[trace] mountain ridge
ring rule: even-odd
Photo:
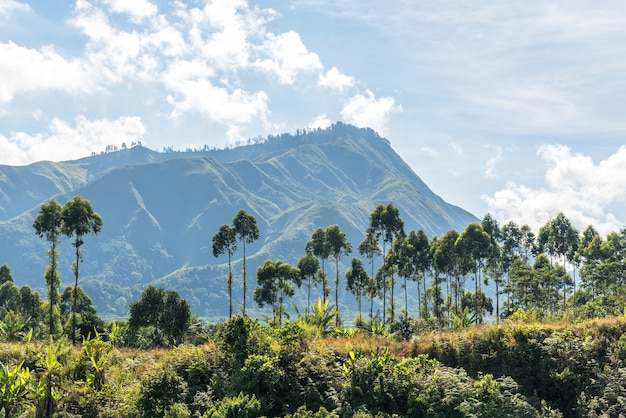
[[[46,263],[46,243],[35,236],[32,223],[41,203],[54,197],[62,204],[78,193],[88,199],[105,220],[102,232],[96,237],[86,237],[80,282],[104,316],[124,316],[127,312],[127,303],[135,299],[147,284],[160,283],[177,290],[185,297],[190,297],[193,311],[213,319],[224,315],[225,260],[213,258],[210,240],[221,224],[229,223],[241,207],[256,217],[261,239],[247,247],[251,281],[254,288],[254,269],[268,258],[281,259],[294,264],[304,253],[304,244],[316,228],[336,224],[346,233],[355,251],[364,234],[370,214],[377,204],[393,203],[399,209],[407,230],[423,228],[431,238],[453,228],[461,229],[477,218],[463,209],[445,202],[430,189],[393,150],[389,141],[370,130],[337,123],[328,129],[309,132],[297,136],[286,134],[258,143],[225,150],[185,153],[158,153],[139,147],[62,163],[43,162],[21,167],[0,166],[0,264],[8,263],[17,282],[41,289]],[[71,249],[66,241],[61,246],[62,281],[70,281]],[[233,271],[238,272],[241,255],[236,253]],[[17,189],[14,184],[29,185],[29,189]]]

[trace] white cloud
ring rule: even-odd
[[[19,2],[14,0],[4,0],[0,2],[0,17],[8,15],[16,11],[30,11],[31,9],[28,4]]]
[[[509,182],[506,188],[483,198],[497,218],[504,222],[512,220],[520,224],[527,224],[536,229],[561,212],[570,218],[577,228],[583,229],[590,223],[603,234],[619,230],[623,225],[623,220],[618,220],[610,208],[620,205],[623,209],[626,200],[626,177],[622,174],[626,163],[626,146],[622,146],[613,155],[597,164],[588,156],[572,152],[569,147],[561,145],[544,145],[537,152],[546,164],[545,187],[534,188]]]
[[[314,118],[310,121],[307,127],[308,130],[325,129],[331,126],[332,123],[326,114],[319,114]]]
[[[359,127],[368,127],[373,129],[383,136],[385,133],[390,114],[403,111],[401,105],[395,105],[395,100],[391,97],[382,97],[377,99],[374,94],[368,89],[365,95],[357,94],[348,100],[341,111],[341,115],[344,121]]]
[[[255,67],[263,71],[276,76],[281,83],[286,84],[293,84],[300,73],[321,70],[323,67],[317,54],[309,51],[303,43],[298,33],[294,31],[290,31],[276,35],[271,33],[267,33],[267,38],[258,50],[268,57],[257,60],[254,64]]]
[[[81,62],[77,60],[66,60],[51,47],[45,47],[40,50],[21,47],[11,42],[6,43],[0,43],[0,90],[0,103],[7,103],[13,100],[14,96],[19,93],[50,90],[59,90],[73,93],[86,92],[93,87],[90,78]]]
[[[344,92],[348,88],[352,88],[355,84],[355,79],[342,73],[335,67],[334,67],[324,74],[320,74],[318,80],[318,85],[322,87],[326,87],[340,92]]]
[[[168,96],[167,100],[173,108],[172,117],[176,118],[187,112],[195,111],[201,114],[209,120],[228,126],[231,132],[239,132],[231,126],[245,124],[257,119],[265,121],[269,113],[268,105],[269,99],[268,94],[262,91],[250,93],[242,89],[216,86],[209,80],[216,75],[212,67],[200,60],[192,62],[188,61],[178,61],[172,63],[162,77],[164,85],[175,94]],[[238,139],[234,134],[229,136]]]
[[[464,155],[464,150],[462,144],[458,142],[450,142],[449,145],[452,150],[454,154],[460,157]]]
[[[425,146],[424,146],[420,148],[420,151],[426,154],[431,156],[435,156],[439,154],[438,150],[436,148]]]
[[[95,152],[103,151],[107,145],[119,145],[124,142],[128,144],[134,141],[142,141],[146,131],[140,117],[124,117],[114,120],[103,119],[99,120],[89,120],[83,116],[77,116],[73,125],[59,119],[52,119],[47,133],[30,134],[22,132],[16,132],[7,137],[0,134],[0,164],[15,165],[23,165],[35,161],[46,160],[57,161],[80,158]]]
[[[495,169],[497,165],[502,159],[503,151],[502,146],[498,145],[491,144],[484,147],[489,150],[490,149],[495,151],[494,155],[486,161],[484,174],[487,179],[493,179],[497,177],[496,172],[495,174]]]
[[[144,19],[153,16],[157,13],[157,6],[146,0],[103,0],[104,3],[109,6],[111,11],[117,13],[122,13],[127,14],[133,23],[139,23]]]

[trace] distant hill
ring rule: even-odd
[[[338,123],[329,128],[296,135],[284,134],[253,144],[225,150],[157,153],[141,146],[66,162],[41,162],[26,166],[0,166],[0,264],[8,264],[18,285],[26,284],[42,290],[47,260],[47,243],[36,236],[31,225],[41,203],[55,197],[61,205],[78,193],[88,199],[105,221],[99,236],[87,236],[83,247],[84,261],[81,267],[81,283],[96,305],[100,315],[107,317],[127,316],[129,303],[149,284],[175,289],[192,304],[192,309],[201,316],[216,320],[228,315],[225,258],[215,259],[211,252],[212,237],[222,223],[229,223],[241,207],[256,217],[261,239],[246,248],[251,289],[255,288],[255,268],[268,258],[279,259],[295,264],[304,253],[305,243],[316,228],[336,224],[344,231],[355,249],[363,238],[370,214],[377,204],[391,202],[399,209],[407,230],[423,228],[429,236],[440,235],[453,228],[460,230],[477,218],[461,208],[448,204],[430,190],[392,148],[389,142],[372,131]],[[67,239],[62,240],[60,266],[63,284],[71,284],[72,249]],[[239,251],[235,261],[235,302],[242,300],[239,282],[241,263]],[[351,309],[354,301],[344,292],[342,303]]]

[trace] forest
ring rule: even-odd
[[[49,264],[44,276],[46,298],[28,286],[15,286],[9,265],[0,266],[0,409],[6,416],[69,417],[383,417],[387,416],[448,417],[508,416],[517,417],[617,417],[626,412],[626,339],[625,296],[626,229],[603,237],[590,225],[580,233],[562,212],[535,232],[513,222],[500,226],[490,214],[461,231],[451,230],[439,237],[427,237],[423,230],[406,232],[399,210],[391,203],[374,207],[362,241],[352,246],[338,224],[313,230],[299,262],[293,266],[277,258],[267,260],[252,274],[246,271],[246,245],[260,238],[255,218],[242,209],[213,235],[213,257],[226,259],[229,269],[223,283],[229,296],[229,320],[211,325],[192,313],[189,304],[174,291],[149,285],[131,306],[129,319],[109,322],[99,318],[89,296],[79,286],[81,251],[87,235],[97,235],[105,223],[87,200],[78,195],[62,206],[54,200],[43,204],[33,224],[34,233],[49,244]],[[62,235],[70,239],[75,252],[74,285],[59,291],[57,246]],[[354,295],[359,313],[352,319],[341,316],[338,297],[341,288]],[[243,257],[240,284],[243,288],[243,301],[233,301],[232,290],[237,280],[230,264],[235,254]],[[245,306],[253,302],[268,312],[261,318],[248,317]],[[305,293],[306,304],[288,306],[297,291]],[[409,284],[418,292],[409,298]],[[341,272],[344,261],[350,267]]]

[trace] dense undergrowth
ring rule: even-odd
[[[222,325],[203,344],[144,350],[116,347],[103,334],[75,346],[63,340],[46,342],[32,341],[7,342],[0,345],[0,360],[3,365],[0,402],[9,416],[114,417],[359,417],[382,416],[448,417],[618,417],[626,413],[626,317],[614,317],[573,324],[552,324],[509,322],[499,325],[486,325],[458,330],[423,333],[405,340],[395,335],[378,335],[346,331],[323,336],[318,329],[301,323],[289,323],[280,328],[263,326],[257,321],[237,316]]]

